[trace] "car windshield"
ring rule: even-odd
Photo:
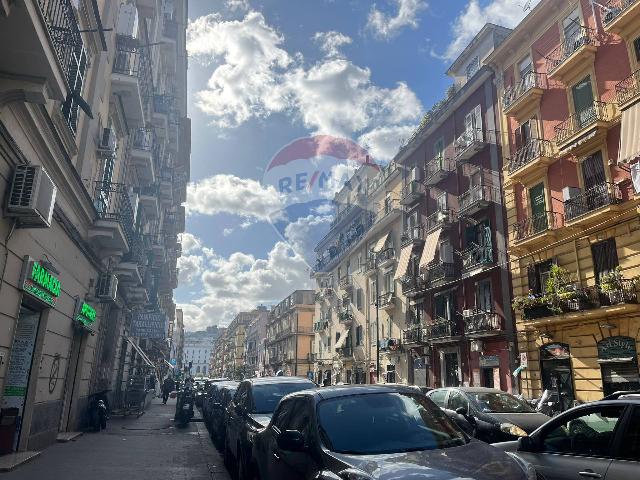
[[[533,410],[525,401],[521,400],[510,394],[502,392],[473,392],[468,394],[474,402],[479,410],[486,413],[532,413]]]
[[[318,404],[317,410],[320,434],[325,446],[333,452],[363,455],[441,449],[463,445],[468,442],[465,436],[438,407],[421,394],[389,392],[365,394],[327,399]]]
[[[285,382],[281,383],[270,383],[254,385],[252,390],[253,392],[253,400],[254,408],[252,413],[257,414],[269,414],[273,413],[281,398],[290,393],[315,388],[315,384],[311,382]]]

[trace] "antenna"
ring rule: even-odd
[[[526,0],[524,4],[518,3],[518,4],[525,12],[531,9],[531,4],[532,0]]]

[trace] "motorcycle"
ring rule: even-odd
[[[194,400],[193,389],[189,388],[184,388],[178,395],[178,399],[176,405],[176,411],[174,417],[179,426],[184,427],[186,426],[194,415]]]
[[[89,426],[93,431],[98,432],[102,429],[106,429],[108,416],[108,401],[106,397],[108,391],[97,392],[89,396],[89,409],[88,413],[89,419]]]

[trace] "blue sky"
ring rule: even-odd
[[[184,312],[187,329],[228,323],[237,311],[279,301],[296,288],[311,287],[307,262],[301,252],[309,229],[328,225],[328,212],[311,216],[294,225],[282,237],[267,220],[284,202],[277,190],[262,181],[266,165],[281,148],[297,138],[323,134],[350,139],[364,146],[378,162],[388,161],[419,122],[425,111],[441,97],[450,83],[444,72],[453,59],[487,20],[511,27],[524,17],[526,0],[262,0],[198,0],[190,2],[188,103],[192,126],[191,183],[188,189],[187,233],[183,235],[183,257],[179,260],[180,282],[175,299]]]

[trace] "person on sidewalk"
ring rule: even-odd
[[[163,404],[166,404],[170,394],[175,388],[175,383],[173,379],[171,377],[167,376],[164,381],[162,387],[162,394]]]

